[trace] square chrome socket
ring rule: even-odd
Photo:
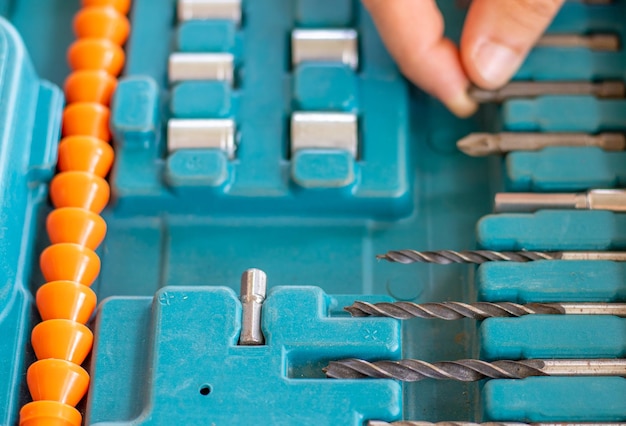
[[[227,155],[229,159],[233,159],[235,154],[235,124],[233,119],[169,119],[167,132],[168,140],[168,152],[172,152],[180,149],[203,149],[211,148],[223,150]]]
[[[234,78],[234,58],[232,54],[228,53],[184,53],[176,52],[169,55],[168,74],[170,83],[188,80],[212,80],[225,81],[232,85]]]
[[[358,36],[356,31],[351,29],[330,29],[326,30],[300,29],[292,31],[292,65],[296,66],[301,63],[311,61],[317,61],[340,62],[349,66],[355,70],[358,66]]]
[[[291,151],[292,155],[297,151],[301,149],[321,148],[322,149],[339,149],[347,151],[356,159],[358,148],[358,129],[357,118],[356,114],[344,113],[300,112],[296,112],[292,115],[291,122]]]
[[[177,5],[177,9],[179,21],[196,20],[230,20],[239,25],[241,21],[242,10],[241,5],[241,0],[178,0]]]

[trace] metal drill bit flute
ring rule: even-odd
[[[626,423],[568,423],[564,422],[556,423],[528,423],[506,422],[490,422],[480,423],[460,421],[447,421],[434,423],[430,422],[410,420],[405,420],[390,422],[375,420],[371,420],[367,422],[367,426],[626,426]]]
[[[379,317],[389,317],[403,320],[415,318],[453,320],[468,318],[479,320],[495,317],[517,317],[536,314],[547,315],[612,315],[626,318],[626,303],[533,303],[524,305],[508,302],[492,303],[488,302],[466,303],[457,302],[425,303],[419,304],[410,302],[374,303],[355,301],[353,305],[343,308],[354,317],[374,316]]]
[[[514,151],[535,151],[550,147],[597,147],[609,151],[621,151],[626,149],[626,135],[618,133],[603,133],[596,135],[581,133],[500,133],[496,134],[482,133],[472,133],[457,142],[457,148],[469,156],[484,156],[494,154],[502,154]]]
[[[394,250],[381,255],[377,255],[377,259],[387,260],[387,261],[406,264],[417,263],[430,263],[446,265],[455,263],[472,264],[480,264],[493,261],[526,262],[544,260],[598,260],[617,261],[621,262],[626,261],[626,252],[594,251],[556,251],[550,252],[528,251],[504,251],[502,252],[487,250],[454,251],[450,250],[428,251],[404,250]]]
[[[421,360],[407,359],[396,361],[381,361],[371,362],[360,359],[346,359],[337,361],[331,361],[324,371],[329,378],[342,379],[355,379],[372,378],[393,379],[405,382],[414,382],[430,378],[438,380],[454,380],[466,382],[478,381],[486,378],[501,379],[521,379],[534,376],[626,376],[626,359],[536,359],[515,361],[511,360],[503,360],[491,362],[472,359],[453,361],[429,363]]]
[[[265,341],[261,326],[261,315],[262,305],[265,299],[266,293],[266,284],[267,278],[264,271],[257,269],[248,269],[242,274],[240,299],[242,304],[242,323],[239,341],[239,345],[263,345]]]
[[[491,102],[502,102],[510,98],[529,98],[547,95],[591,95],[600,98],[623,98],[626,94],[626,89],[624,83],[615,81],[603,82],[596,83],[592,82],[555,82],[539,81],[537,82],[512,82],[497,90],[485,90],[474,86],[469,89],[468,93],[471,98],[480,103]]]
[[[499,193],[495,195],[495,202],[494,211],[498,213],[515,212],[533,212],[544,209],[572,209],[595,210],[606,210],[616,212],[622,212],[626,211],[626,190],[609,190],[598,189],[588,191],[584,193]]]

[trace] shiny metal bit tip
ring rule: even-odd
[[[263,345],[265,341],[261,326],[262,305],[266,296],[267,280],[266,273],[258,269],[249,269],[242,273],[240,298],[242,305],[242,323],[239,341],[239,345]]]
[[[579,82],[538,81],[534,82],[512,82],[497,90],[485,90],[474,86],[469,89],[469,96],[479,103],[494,102],[502,102],[512,98],[531,98],[548,95],[589,95],[601,98],[623,98],[626,94],[625,84],[621,81],[589,82],[585,81]]]

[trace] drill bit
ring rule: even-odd
[[[496,154],[502,154],[514,151],[536,151],[548,147],[598,147],[608,151],[621,151],[626,149],[626,135],[618,133],[605,133],[594,135],[583,133],[500,133],[496,134],[482,133],[472,133],[457,142],[457,147],[466,154],[474,157]]]
[[[493,261],[526,262],[544,260],[600,260],[617,261],[621,262],[626,261],[626,252],[594,251],[558,251],[550,252],[528,251],[504,251],[502,252],[487,250],[454,251],[450,250],[428,251],[404,250],[394,250],[381,255],[376,255],[377,259],[387,260],[387,261],[406,264],[417,263],[432,263],[445,265],[455,263],[480,264]]]
[[[405,382],[414,382],[430,378],[438,380],[455,380],[465,382],[472,382],[487,378],[500,379],[521,379],[534,376],[626,376],[626,359],[536,359],[515,361],[511,360],[502,360],[491,362],[473,359],[430,363],[421,360],[409,359],[394,361],[387,360],[372,362],[360,359],[346,359],[337,361],[331,361],[324,371],[327,377],[338,379],[355,379],[370,378],[393,379]]]
[[[546,47],[569,48],[580,47],[587,48],[591,50],[608,51],[619,51],[620,47],[620,42],[618,36],[611,34],[593,34],[589,35],[567,34],[546,34],[539,39],[535,46],[540,47]]]
[[[529,98],[547,95],[591,95],[600,98],[623,98],[626,94],[625,86],[623,82],[613,81],[594,83],[595,82],[551,82],[541,81],[539,82],[512,82],[497,90],[485,90],[473,85],[469,90],[469,96],[479,103],[494,102],[502,102],[510,98]]]
[[[259,269],[252,268],[247,270],[242,274],[240,299],[242,304],[242,323],[239,341],[239,345],[251,346],[252,345],[264,345],[265,341],[261,326],[262,306],[266,296],[267,278],[265,272]]]
[[[566,0],[572,3],[581,3],[589,5],[608,5],[612,4],[616,0]],[[457,0],[456,3],[458,8],[465,8],[469,7],[472,1],[473,0]]]
[[[549,315],[569,314],[582,315],[611,315],[626,317],[626,303],[532,303],[523,305],[509,302],[492,303],[488,302],[467,303],[455,302],[429,303],[418,304],[413,302],[373,303],[361,301],[355,301],[353,305],[343,308],[354,317],[374,316],[379,317],[389,317],[403,320],[415,318],[453,320],[468,318],[479,320],[494,317],[517,317],[536,314]]]
[[[513,212],[518,213],[523,212],[527,213],[545,209],[572,209],[595,210],[606,210],[616,212],[622,212],[626,211],[626,190],[607,190],[597,189],[588,191],[584,193],[498,193],[495,197],[495,205],[494,209],[496,213],[509,213]]]
[[[385,421],[375,420],[369,420],[366,426],[626,426],[626,423],[567,423],[563,422],[559,423],[529,423],[507,422],[490,422],[480,423],[460,421],[447,421],[435,423],[431,422],[408,420],[395,421],[390,423]]]

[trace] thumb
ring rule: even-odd
[[[468,13],[461,41],[461,58],[467,74],[472,82],[481,87],[488,89],[494,89],[506,84],[522,64],[529,51],[548,26],[565,0],[474,0]]]

